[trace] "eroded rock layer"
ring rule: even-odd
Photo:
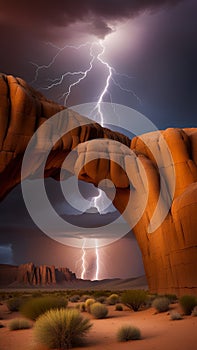
[[[0,285],[3,286],[9,286],[7,285],[18,286],[26,285],[33,286],[42,286],[53,285],[67,281],[75,281],[77,276],[67,268],[59,267],[61,268],[55,268],[55,266],[50,266],[44,265],[36,266],[32,263],[28,263],[17,266],[7,265],[0,265]]]
[[[98,185],[101,180],[106,179],[111,180],[116,188],[116,193],[113,203],[124,216],[133,229],[141,250],[150,291],[160,293],[197,294],[197,232],[197,129],[170,129],[160,132],[153,132],[135,138],[131,141],[125,136],[104,128],[94,122],[82,126],[85,118],[74,112],[67,110],[64,119],[56,125],[55,131],[50,128],[34,140],[35,154],[33,149],[30,165],[25,169],[24,178],[30,176],[42,176],[39,172],[42,159],[38,150],[44,150],[46,145],[51,143],[51,150],[46,163],[44,176],[59,179],[59,172],[61,168],[75,174],[80,179]],[[0,79],[0,179],[1,183],[0,194],[1,200],[17,184],[21,181],[21,165],[27,145],[31,137],[40,125],[50,117],[64,108],[48,100],[28,86],[25,82],[20,79],[1,74]],[[71,123],[72,131],[60,137],[57,143],[53,144],[53,133],[59,134],[65,123]],[[78,145],[71,163],[63,164],[65,156]],[[46,269],[44,279],[54,279],[54,273],[48,274]],[[36,270],[32,281],[39,280],[39,274]],[[110,197],[110,188],[108,192]]]

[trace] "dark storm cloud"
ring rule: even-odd
[[[6,0],[1,2],[0,12],[0,23],[8,23],[12,26],[23,27],[29,27],[30,31],[35,33],[41,31],[43,34],[51,30],[55,27],[66,27],[70,24],[76,22],[81,21],[89,23],[91,20],[91,24],[92,33],[98,36],[103,37],[111,31],[108,21],[114,21],[126,19],[135,16],[141,12],[147,10],[151,11],[163,6],[171,6],[176,4],[182,0],[178,0],[126,0],[121,1],[117,0],[86,0],[82,1],[80,0],[72,1],[60,0],[55,2],[54,0],[36,0],[31,2],[24,0],[14,1],[16,0]]]

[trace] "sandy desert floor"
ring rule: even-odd
[[[83,349],[92,350],[164,350],[195,350],[197,347],[197,317],[185,316],[183,320],[174,321],[170,320],[170,315],[167,313],[155,314],[155,310],[152,308],[142,311],[134,312],[126,308],[122,311],[115,311],[115,306],[109,306],[109,314],[107,318],[102,320],[95,320],[88,314],[84,312],[84,317],[88,317],[92,319],[93,326],[87,336]],[[21,316],[18,312],[10,313],[5,305],[1,305],[0,307],[1,323],[6,327],[0,328],[0,350],[47,350],[47,348],[39,345],[34,338],[33,329],[12,331],[8,330],[8,325],[11,319]],[[125,325],[134,325],[140,328],[142,336],[142,340],[131,341],[124,343],[117,342],[116,337],[116,333],[120,326]],[[172,308],[177,310],[177,306],[175,303]],[[74,348],[78,350],[83,348]]]

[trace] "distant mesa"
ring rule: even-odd
[[[76,275],[67,268],[65,267],[61,267],[55,268],[55,266],[50,266],[44,265],[36,266],[32,263],[28,263],[26,264],[22,264],[18,266],[0,264],[0,286],[2,287],[11,286],[15,287],[20,286],[44,286],[55,285],[59,283],[76,281]]]

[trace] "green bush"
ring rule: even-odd
[[[40,297],[30,299],[22,306],[21,311],[22,315],[33,320],[35,320],[42,314],[51,309],[55,309],[66,308],[68,303],[66,299],[64,298],[59,298],[52,296],[46,296],[48,297],[44,297],[38,298]]]
[[[121,304],[116,304],[115,310],[118,311],[123,311],[123,308]]]
[[[147,292],[143,290],[130,290],[123,293],[121,299],[122,303],[124,304],[135,311],[138,311],[141,306],[145,305],[147,298]]]
[[[111,294],[107,299],[107,304],[110,305],[115,305],[117,302],[118,304],[119,298],[120,297],[116,294]]]
[[[189,295],[185,295],[181,297],[179,301],[183,311],[185,315],[190,315],[192,312],[195,306],[197,306],[197,300],[195,296]]]
[[[166,297],[159,297],[155,299],[152,303],[152,307],[154,307],[159,313],[168,311],[169,309],[170,302],[168,298]]]
[[[182,320],[183,318],[180,313],[176,312],[172,312],[170,315],[171,320]]]
[[[195,316],[196,318],[197,314],[197,306],[195,306],[192,312],[192,316]]]
[[[141,339],[141,334],[140,330],[136,327],[131,326],[129,325],[125,325],[120,328],[117,333],[117,340],[120,342],[124,342],[132,340],[137,340]]]
[[[8,299],[6,303],[7,306],[9,310],[10,311],[12,312],[19,311],[19,310],[23,304],[24,302],[24,300],[23,299],[18,297],[13,297],[15,298]]]
[[[104,305],[98,302],[96,302],[90,306],[90,312],[94,317],[94,318],[98,319],[102,319],[106,317],[108,313],[108,308]]]
[[[95,299],[91,298],[89,300],[88,298],[85,302],[85,307],[87,312],[90,312],[90,306],[95,303]]]
[[[54,349],[68,349],[72,347],[81,343],[82,339],[90,329],[92,325],[88,319],[84,319],[77,309],[57,309],[48,311],[43,315],[38,318],[35,324],[35,336],[40,343],[45,345],[50,348]]]
[[[32,326],[27,320],[19,318],[18,318],[11,320],[9,324],[9,330],[17,330],[28,329],[32,327]]]

